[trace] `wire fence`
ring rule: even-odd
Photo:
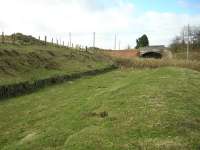
[[[98,33],[94,32],[90,33],[74,33],[70,32],[65,35],[66,36],[62,35],[62,38],[51,35],[38,35],[31,36],[33,37],[38,40],[43,44],[46,45],[50,44],[60,46],[76,48],[83,48],[90,47],[103,49],[118,50],[125,49],[129,49],[131,44],[130,44],[127,42],[122,43],[122,41],[118,35],[117,33]],[[6,35],[5,32],[1,32],[3,33],[0,36],[0,43],[4,44],[5,43],[16,43],[18,39],[17,38],[17,34]],[[29,37],[30,37],[30,36],[26,36]]]

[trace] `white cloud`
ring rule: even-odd
[[[109,3],[105,0],[100,1],[96,0],[42,0],[0,0],[2,8],[0,10],[0,29],[4,30],[6,33],[21,32],[27,34],[31,34],[37,37],[38,35],[52,37],[68,41],[68,32],[72,32],[72,39],[74,43],[91,46],[92,42],[92,32],[96,31],[96,36],[97,46],[107,48],[114,48],[114,35],[116,31],[122,43],[122,47],[125,47],[129,44],[134,45],[137,37],[145,33],[149,35],[151,44],[168,44],[173,37],[180,32],[182,26],[188,23],[196,25],[200,24],[200,15],[190,16],[186,14],[165,13],[153,12],[146,12],[142,14],[137,14],[135,7],[132,3],[124,0],[110,0]]]

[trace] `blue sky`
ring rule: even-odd
[[[135,6],[136,10],[137,8],[138,13],[143,13],[149,11],[168,12],[179,13],[196,14],[200,13],[200,1],[198,0],[125,0],[122,2],[131,3]],[[101,0],[97,0],[96,3],[97,7],[102,8],[110,7],[118,3],[117,1]],[[92,3],[95,3],[95,1],[92,1]]]
[[[198,0],[130,0],[130,2],[134,4],[136,8],[142,12],[149,11],[167,12],[180,13],[196,14],[200,12],[200,1]]]
[[[69,40],[68,33],[72,31],[72,39],[74,44],[78,44],[92,46],[93,32],[96,32],[96,46],[104,48],[114,48],[114,35],[117,34],[117,40],[121,42],[121,47],[125,49],[128,45],[135,46],[136,39],[143,34],[147,34],[149,36],[150,44],[155,45],[159,44],[169,45],[175,36],[180,34],[183,27],[189,23],[192,26],[200,26],[200,0],[1,0],[0,19],[0,30],[5,32],[6,34],[10,34],[14,32],[20,32],[31,35],[44,37],[46,34],[50,40],[52,36],[55,39],[60,39],[68,43]]]

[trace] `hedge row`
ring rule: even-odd
[[[85,76],[95,75],[105,73],[113,70],[117,68],[117,67],[113,65],[106,68],[93,70],[92,71],[88,71],[80,73],[74,73],[70,75],[57,76],[45,79],[39,80],[32,82],[24,82],[16,84],[8,85],[6,85],[0,86],[0,100],[7,98],[14,97],[22,95],[33,92],[41,88],[43,88],[47,86],[56,84],[61,83],[65,82],[63,81],[68,81],[77,79],[82,77]]]

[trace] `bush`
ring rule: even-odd
[[[10,36],[15,37],[15,41],[20,44],[24,45],[35,44],[42,44],[43,42],[31,36],[24,35],[20,33],[15,33],[17,34],[13,34]]]
[[[136,49],[141,48],[139,47],[144,47],[149,46],[149,42],[148,38],[146,34],[143,35],[143,36],[136,40],[136,45],[137,43]]]
[[[187,68],[195,70],[200,71],[200,62],[198,61],[188,61],[184,60],[168,59],[159,59],[161,60],[155,59],[124,59],[120,58],[115,60],[117,65],[121,68],[137,68],[141,69],[146,68],[151,68],[168,67],[178,67]]]

